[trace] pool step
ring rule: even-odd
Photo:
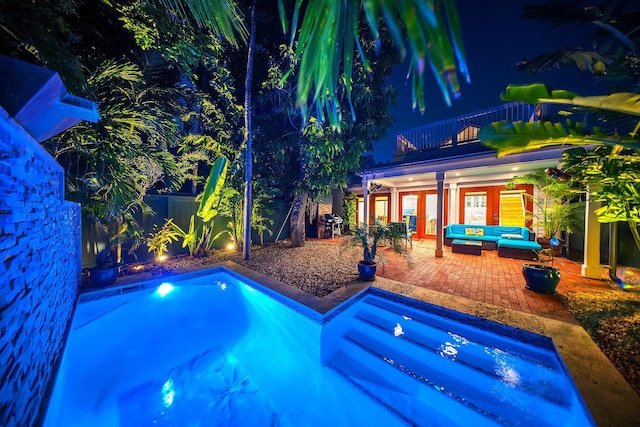
[[[385,310],[375,306],[365,306],[365,309],[359,311],[353,316],[354,326],[364,331],[366,335],[374,336],[393,347],[401,347],[405,351],[413,353],[424,352],[419,360],[453,365],[469,379],[473,379],[492,387],[494,382],[508,383],[519,392],[532,393],[545,400],[557,405],[568,405],[570,400],[564,392],[568,385],[560,370],[534,361],[530,358],[512,351],[508,346],[501,348],[480,344],[472,339],[456,334],[442,328],[436,327],[413,318],[409,320],[395,317]],[[526,378],[513,378],[514,369],[525,370],[538,379],[534,382]]]
[[[544,355],[542,364],[528,361],[522,344],[489,332],[479,331],[464,324],[369,294],[358,307],[349,313],[350,320],[344,320],[336,352],[327,363],[354,384],[381,402],[421,425],[432,425],[464,419],[465,423],[502,424],[525,420],[541,426],[550,425],[540,421],[538,414],[543,410],[550,419],[562,419],[568,415],[572,400],[571,393],[564,393],[565,378],[553,366],[553,358]],[[524,368],[534,373],[535,382],[520,378],[519,373]],[[495,337],[496,345],[488,345]],[[393,384],[384,378],[394,378]],[[434,364],[442,367],[433,370]],[[532,404],[531,397],[538,399]]]

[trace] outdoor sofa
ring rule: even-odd
[[[451,246],[451,242],[455,239],[461,240],[478,241],[482,243],[482,250],[498,250],[498,256],[531,260],[536,258],[536,251],[541,250],[541,246],[535,240],[535,233],[531,232],[527,227],[504,226],[471,225],[463,224],[453,224],[445,226],[445,245]]]

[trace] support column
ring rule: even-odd
[[[398,209],[399,205],[398,196],[398,192],[397,188],[393,187],[394,188],[390,188],[391,195],[390,206],[391,211],[390,220],[392,222],[399,222],[399,218]]]
[[[598,279],[602,279],[602,273],[600,261],[600,235],[601,225],[597,220],[596,210],[601,206],[600,202],[592,201],[590,192],[588,191],[587,195],[585,219],[584,254],[584,262],[581,268],[581,273],[584,277]]]
[[[369,194],[368,189],[369,185],[369,181],[364,175],[362,181],[363,190],[363,194],[364,202],[363,200],[364,210],[364,216],[363,214],[364,222],[365,224],[369,224],[370,213],[369,210]]]
[[[448,208],[449,206],[448,213],[449,211],[448,220],[448,224],[458,224],[459,207],[457,189],[457,183],[449,183],[449,203]]]
[[[444,200],[444,186],[445,172],[439,172],[436,174],[437,186],[437,206],[436,229],[436,242],[435,257],[443,257],[443,232]]]

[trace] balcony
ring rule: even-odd
[[[446,158],[483,152],[492,151],[481,144],[477,138],[477,134],[480,128],[493,122],[505,120],[514,121],[535,121],[543,118],[543,111],[540,107],[522,103],[508,103],[499,106],[466,115],[444,120],[408,130],[398,135],[394,152],[393,162],[397,162],[428,159],[433,158]]]

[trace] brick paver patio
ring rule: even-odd
[[[430,240],[414,241],[411,253],[416,267],[409,269],[405,260],[394,253],[387,253],[388,263],[382,268],[378,268],[377,275],[393,280],[478,301],[553,319],[576,324],[576,321],[561,301],[559,296],[533,292],[525,288],[521,268],[528,261],[499,257],[496,251],[483,251],[481,256],[452,253],[449,247],[444,247],[444,257],[435,258],[435,240]],[[611,289],[607,281],[588,279],[580,275],[580,264],[558,256],[553,264],[561,269],[561,280],[557,290],[561,292],[578,291],[605,291]]]

